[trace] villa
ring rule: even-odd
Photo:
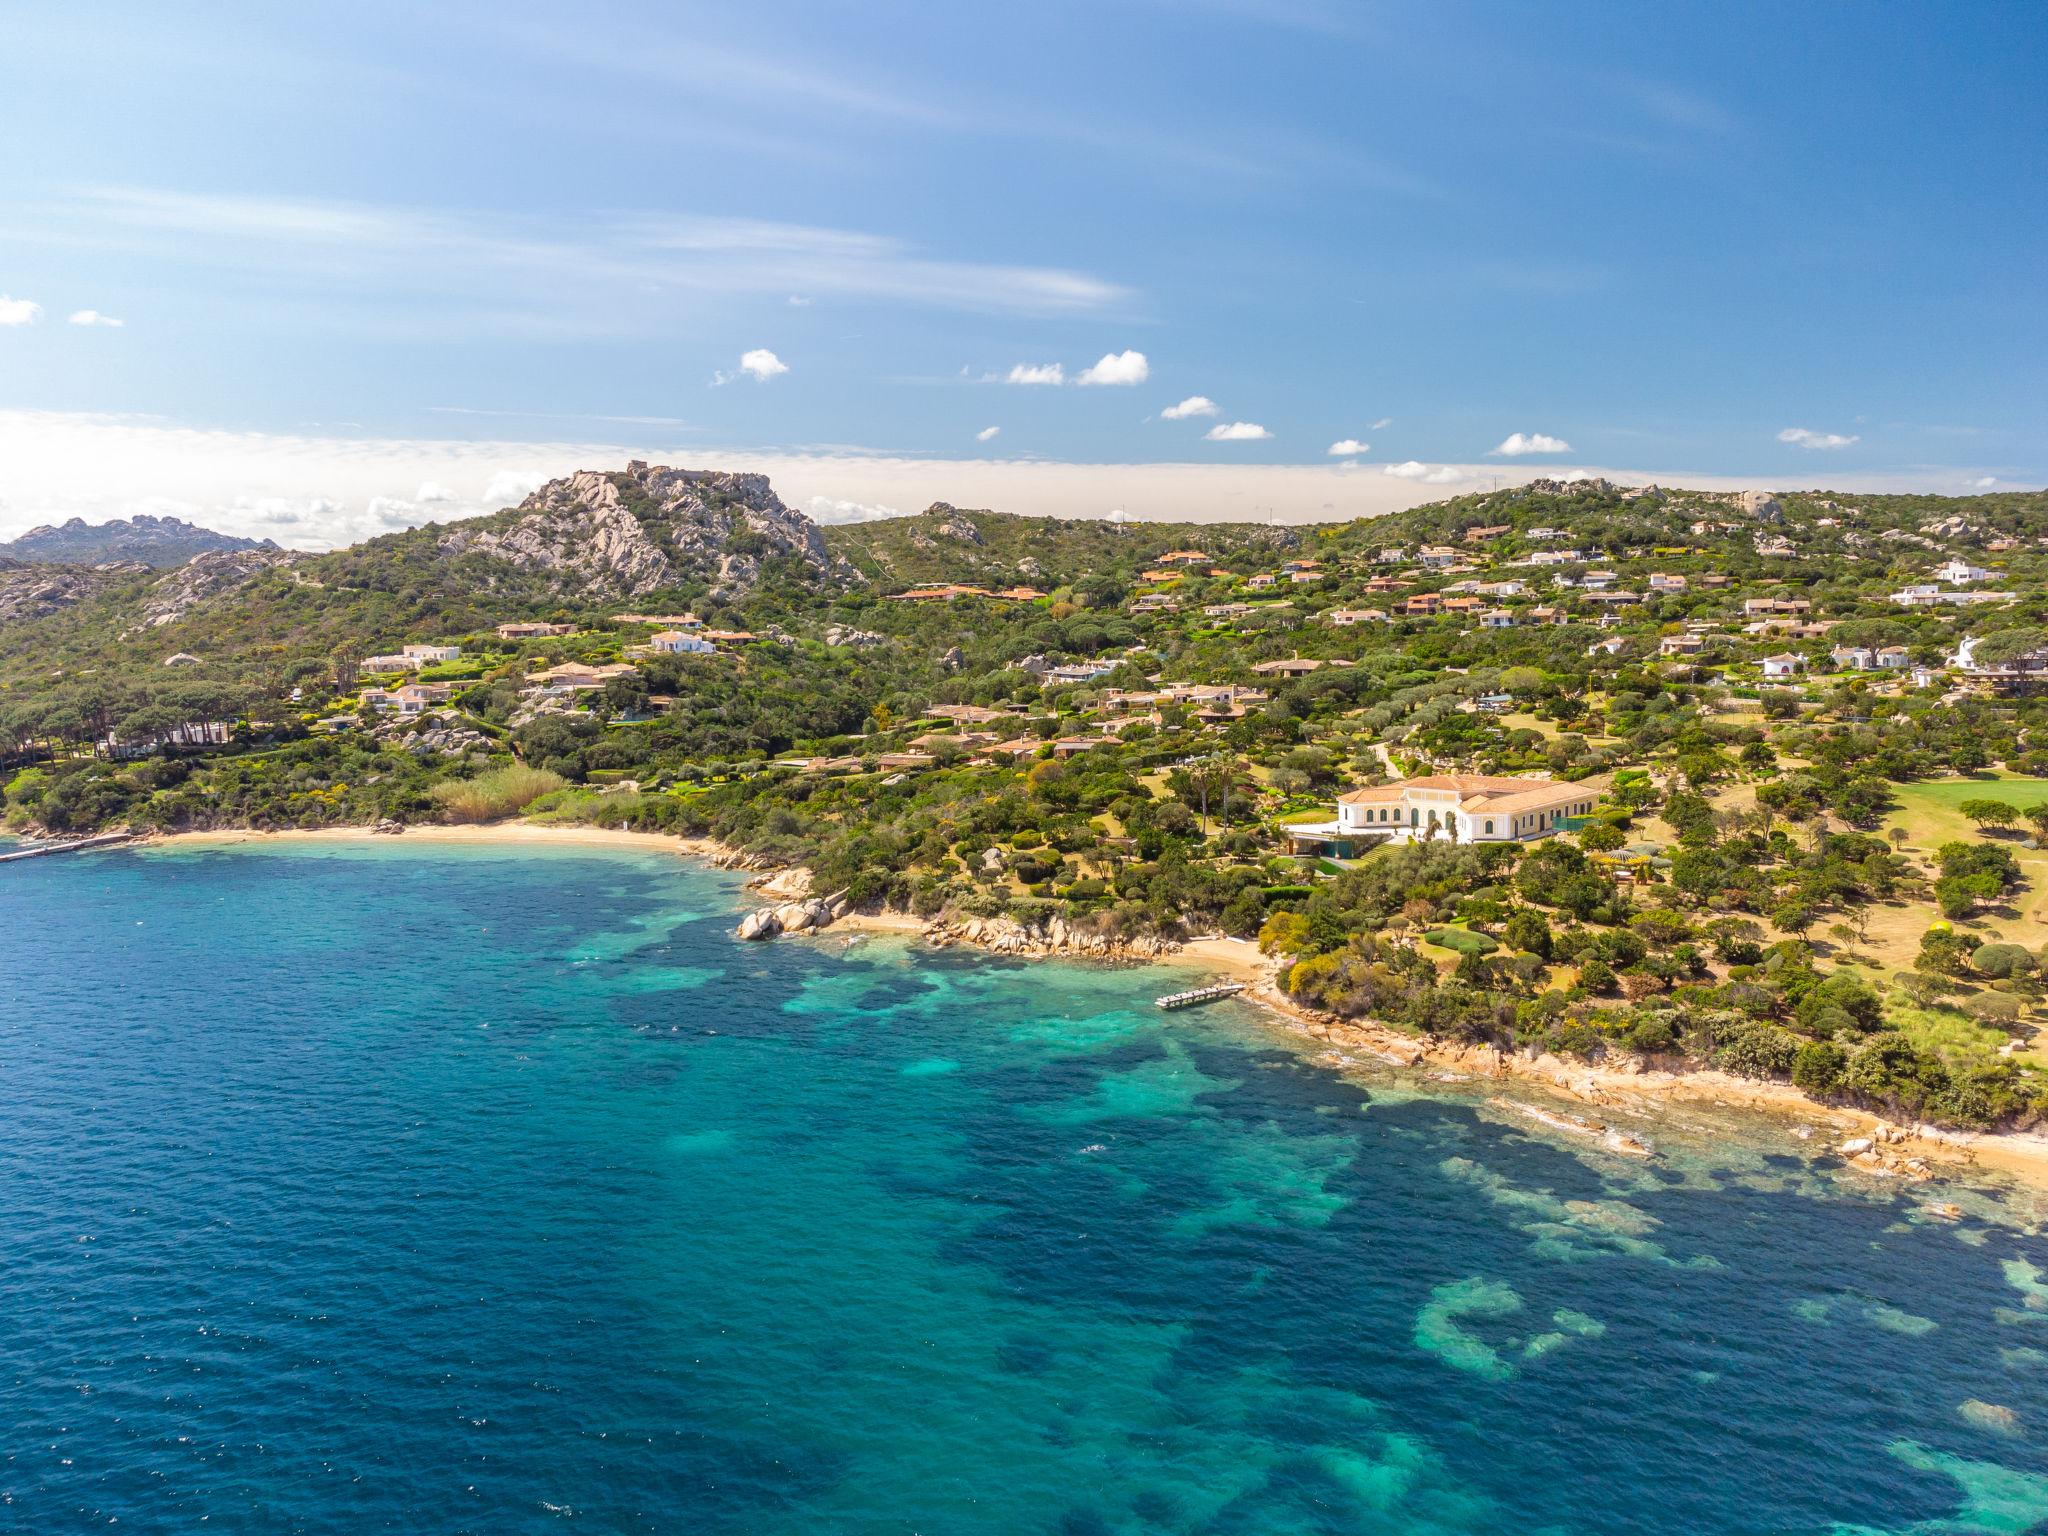
[[[692,634],[679,630],[665,630],[651,635],[649,643],[654,650],[669,654],[705,654],[714,652],[716,648],[712,641],[700,635]]]
[[[566,636],[574,633],[574,626],[570,624],[516,621],[500,624],[494,630],[499,639],[514,640]]]
[[[1288,826],[1285,831],[1299,852],[1318,849],[1348,856],[1353,848],[1369,840],[1426,841],[1441,837],[1454,842],[1512,842],[1539,839],[1563,828],[1568,819],[1590,814],[1600,792],[1592,783],[1563,783],[1540,778],[1443,773],[1352,791],[1338,798],[1335,821]]]

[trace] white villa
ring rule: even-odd
[[[439,645],[416,643],[402,646],[402,654],[415,663],[433,663],[450,661],[460,658],[460,647],[456,645]]]
[[[716,648],[712,642],[702,636],[679,630],[664,630],[651,635],[649,643],[655,651],[673,654],[707,654],[715,652]]]
[[[1540,838],[1560,829],[1568,818],[1590,815],[1599,793],[1590,783],[1566,783],[1528,777],[1448,774],[1425,776],[1350,792],[1338,798],[1335,821],[1288,826],[1285,830],[1295,845],[1327,848],[1345,857],[1354,843],[1381,837],[1396,841],[1425,841],[1441,838],[1462,843],[1524,841]]]

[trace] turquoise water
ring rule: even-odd
[[[1778,1127],[1673,1133],[1647,1166],[1573,1144],[1480,1100],[1340,1080],[1281,1051],[1233,1006],[1162,1016],[1149,1003],[1174,975],[1011,963],[883,941],[734,945],[731,880],[656,856],[391,845],[56,857],[0,872],[0,1529],[57,1530],[841,1532],[2026,1532],[2048,1524],[2048,1249],[2025,1202],[1965,1191],[1962,1223],[1925,1220],[1926,1193],[1839,1182]]]

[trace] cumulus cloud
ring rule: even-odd
[[[69,323],[76,326],[118,328],[126,324],[123,320],[92,309],[88,308],[72,312],[68,318]]]
[[[1860,441],[1860,436],[1818,432],[1802,427],[1789,427],[1779,432],[1776,437],[1779,442],[1811,450],[1836,450],[1852,446]]]
[[[40,303],[25,299],[16,299],[0,293],[0,326],[14,327],[28,325],[37,320],[42,312]]]
[[[1000,434],[1001,430],[1000,426],[992,425],[982,429],[975,434],[976,440],[983,443],[990,442]]]
[[[1078,376],[1076,383],[1085,386],[1134,386],[1145,382],[1149,376],[1149,365],[1145,354],[1132,350],[1126,350],[1120,353],[1108,353]]]
[[[1514,432],[1489,452],[1494,456],[1519,456],[1529,454],[1545,454],[1570,452],[1570,444],[1562,439],[1544,434]]]
[[[454,491],[432,479],[421,482],[413,499],[422,504],[434,504],[452,502],[458,499]]]
[[[740,359],[741,371],[759,381],[765,381],[789,371],[788,367],[771,349],[757,348],[745,352]]]
[[[1327,451],[1330,456],[1349,457],[1363,454],[1369,451],[1370,444],[1353,438],[1346,438],[1331,444]]]
[[[878,504],[865,504],[857,501],[814,495],[805,503],[805,510],[812,519],[821,524],[851,524],[894,518],[902,515],[896,507]]]
[[[539,473],[502,470],[492,475],[483,494],[483,500],[487,507],[494,510],[519,503],[545,483],[548,477]]]
[[[1401,463],[1385,465],[1383,471],[1386,475],[1427,484],[1445,484],[1456,483],[1465,477],[1455,468],[1448,465],[1432,465],[1412,460]]]
[[[1179,420],[1196,417],[1213,417],[1219,413],[1219,407],[1206,396],[1197,395],[1185,398],[1177,404],[1166,408],[1160,413],[1165,420]]]
[[[1045,364],[1019,364],[1012,366],[1004,381],[1014,385],[1060,385],[1066,381],[1063,366],[1057,362]]]
[[[1273,435],[1260,424],[1238,421],[1211,427],[1204,437],[1210,441],[1252,441],[1268,439]]]

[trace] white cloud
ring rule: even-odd
[[[1369,424],[1368,430],[1375,431],[1382,431],[1391,426],[1393,419],[1384,417],[1376,420]]]
[[[1219,414],[1219,407],[1206,396],[1197,395],[1185,398],[1177,404],[1166,408],[1161,413],[1164,420],[1180,420],[1195,417],[1211,417]]]
[[[1401,463],[1384,465],[1383,473],[1389,476],[1426,484],[1454,484],[1466,477],[1452,465],[1431,465],[1412,460]]]
[[[976,441],[985,443],[991,441],[999,435],[1001,431],[1000,426],[991,425],[980,430],[975,435]]]
[[[1565,453],[1570,451],[1570,444],[1564,440],[1544,434],[1514,432],[1489,453],[1494,456],[1519,456],[1529,454]]]
[[[1126,350],[1120,353],[1108,353],[1078,376],[1076,383],[1085,386],[1132,386],[1146,382],[1149,376],[1149,365],[1145,354],[1132,350]]]
[[[810,307],[814,301],[806,296],[791,294],[786,301],[788,306],[798,308]]]
[[[984,313],[1067,314],[1102,311],[1131,301],[1131,289],[1080,271],[943,259],[887,235],[825,227],[647,211],[605,211],[560,219],[541,231],[516,215],[461,214],[388,204],[203,194],[117,186],[83,190],[43,205],[9,233],[60,250],[143,250],[217,275],[223,286],[259,272],[312,308],[340,294],[373,294],[399,282],[414,299],[443,298],[448,326],[503,329],[508,316],[546,312],[551,330],[610,335],[659,323],[681,328],[718,311],[722,295],[825,298],[846,296]]]
[[[122,320],[92,309],[81,309],[71,313],[68,318],[68,323],[78,326],[91,327],[120,328],[126,323]]]
[[[1066,381],[1063,366],[1057,362],[1045,364],[1027,365],[1022,363],[1012,366],[1004,381],[1014,385],[1060,385]]]
[[[1370,444],[1356,439],[1346,438],[1331,444],[1327,451],[1328,455],[1347,457],[1364,454],[1370,450]]]
[[[759,381],[765,381],[789,371],[788,367],[771,349],[757,348],[745,352],[740,359],[740,367],[743,372]]]
[[[1818,432],[1802,427],[1785,428],[1776,435],[1779,442],[1812,450],[1836,450],[1852,446],[1860,441],[1860,436]]]
[[[501,470],[493,475],[486,486],[482,499],[486,509],[496,510],[522,502],[550,478],[544,474]]]
[[[429,479],[420,484],[413,499],[419,503],[428,505],[452,502],[458,499],[455,492],[436,481]]]
[[[38,319],[41,313],[41,305],[33,301],[13,298],[0,293],[0,326],[12,327],[28,325]]]
[[[1273,435],[1260,424],[1239,421],[1212,427],[1204,436],[1208,441],[1254,441],[1268,439]]]
[[[805,510],[812,519],[821,524],[852,524],[894,518],[902,515],[896,507],[814,495],[805,504]]]
[[[205,526],[311,548],[333,547],[389,530],[395,520],[447,520],[514,504],[544,481],[580,470],[616,468],[631,459],[765,474],[788,505],[803,508],[815,497],[870,508],[920,508],[937,501],[1031,515],[1099,518],[1115,507],[1129,520],[1315,522],[1379,515],[1442,497],[1446,483],[1514,485],[1550,469],[1497,462],[1450,465],[1258,464],[1239,454],[1214,454],[1199,462],[1080,463],[993,455],[961,459],[844,451],[765,450],[727,443],[659,444],[645,440],[402,438],[337,433],[276,434],[222,430],[145,417],[0,408],[0,539],[75,515],[98,523],[159,496],[183,504]],[[1626,484],[1680,485],[1705,490],[1766,490],[1781,482],[1756,476],[1706,476],[1663,463],[1584,465],[1584,471]],[[1955,494],[1972,470],[1933,465],[1910,473],[1848,474],[1830,480],[1836,491]],[[416,488],[429,481],[459,489],[461,501],[431,506],[419,502]]]
[[[1983,476],[1972,480],[1968,483],[1975,489],[1988,489],[1999,483],[1996,476]]]

